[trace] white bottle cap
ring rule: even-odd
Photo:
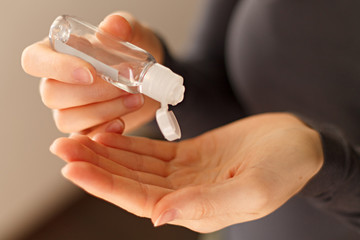
[[[183,100],[184,94],[185,89],[183,85],[183,78],[179,75],[173,72],[168,68],[157,63],[155,63],[148,69],[144,76],[140,91],[144,94],[158,101],[163,104],[168,104],[175,105]]]
[[[162,107],[156,111],[156,119],[159,127],[161,131],[165,138],[169,141],[173,141],[177,139],[181,138],[181,131],[179,125],[175,116],[173,112],[168,110],[167,104],[175,105],[181,102],[184,97],[184,93],[185,89],[183,85],[183,78],[179,75],[176,74],[169,69],[159,64],[155,63],[148,69],[144,76],[143,81],[141,85],[141,92],[146,95],[160,102]]]
[[[161,108],[157,110],[156,115],[156,119],[159,127],[161,131],[165,138],[169,141],[173,141],[181,138],[181,131],[179,125],[175,116],[173,112],[172,111],[168,111],[168,108],[162,106]]]

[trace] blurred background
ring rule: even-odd
[[[3,29],[1,34],[0,57],[0,65],[2,76],[0,83],[1,135],[0,144],[1,148],[0,187],[0,239],[196,239],[198,235],[186,229],[170,226],[154,229],[149,220],[137,218],[110,204],[91,197],[61,177],[60,170],[64,163],[49,153],[48,147],[54,139],[61,136],[54,125],[50,111],[42,105],[38,91],[39,79],[27,75],[22,71],[20,61],[22,50],[27,46],[45,37],[53,20],[59,15],[64,14],[74,15],[96,25],[108,14],[117,10],[125,10],[131,12],[141,21],[145,22],[163,36],[172,52],[180,56],[186,51],[194,28],[193,24],[201,13],[202,0],[183,0],[179,1],[157,0],[104,0],[100,1],[70,0],[53,1],[49,0],[15,1],[1,0],[0,5],[2,12],[0,19]]]

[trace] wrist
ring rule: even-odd
[[[306,195],[310,192],[314,192],[314,184],[317,190],[317,185],[318,179],[324,177],[321,177],[325,163],[325,156],[326,154],[324,150],[324,140],[321,131],[318,130],[317,124],[306,118],[295,114],[290,114],[297,119],[305,130],[309,140],[308,145],[312,148],[314,153],[313,156],[309,162],[310,167],[309,171],[310,175],[300,193]]]
[[[311,144],[312,142],[311,146],[313,147],[315,154],[314,153],[313,164],[313,173],[311,179],[317,174],[318,174],[324,164],[324,157],[322,145],[321,137],[319,132],[307,126],[309,133],[309,137],[312,139]]]
[[[306,174],[303,179],[304,181],[304,186],[301,188],[305,188],[317,175],[323,167],[324,163],[324,157],[323,144],[322,137],[319,131],[318,131],[305,119],[297,115],[290,113],[287,114],[295,119],[297,123],[296,124],[301,130],[303,137],[303,147],[302,151],[307,153],[306,158],[305,155],[303,161],[306,165]]]

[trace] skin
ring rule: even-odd
[[[47,38],[39,42],[33,44],[24,50],[22,56],[22,64],[24,71],[31,75],[42,78],[40,86],[40,93],[43,103],[48,107],[53,110],[53,114],[56,125],[59,130],[65,133],[72,133],[76,132],[87,133],[95,133],[99,128],[103,129],[104,125],[108,125],[119,120],[126,124],[126,131],[131,130],[153,119],[155,112],[159,107],[159,103],[140,94],[132,95],[117,88],[97,77],[95,69],[88,63],[78,58],[71,56],[55,52],[51,47]],[[107,16],[99,26],[103,30],[123,40],[128,41],[146,50],[152,54],[160,64],[163,60],[163,49],[159,40],[152,31],[138,22],[129,14],[125,12],[119,12]]]
[[[59,138],[51,145],[51,152],[68,162],[61,172],[65,177],[89,193],[112,203],[136,215],[150,218],[156,227],[167,223],[184,226],[199,232],[211,232],[233,224],[254,220],[270,214],[301,190],[306,184],[323,166],[323,155],[319,134],[289,113],[273,113],[258,115],[240,120],[192,139],[175,143],[123,136],[122,132],[130,130],[152,119],[159,104],[152,100],[141,95],[131,95],[107,83],[96,76],[95,68],[78,58],[54,52],[46,39],[25,48],[22,57],[22,65],[25,71],[34,76],[41,77],[40,92],[44,104],[53,110],[54,119],[59,130],[72,134],[67,138]],[[163,59],[163,51],[160,41],[152,31],[138,22],[128,13],[121,12],[109,15],[100,25],[102,29],[124,40],[129,41],[148,51],[161,63]]]
[[[319,134],[305,125],[294,116],[284,113],[273,113],[254,116],[243,119],[190,140],[174,143],[152,140],[144,138],[128,137],[114,133],[98,133],[91,139],[86,136],[80,135],[57,139],[51,147],[51,152],[68,162],[62,172],[65,177],[89,193],[112,203],[138,216],[150,218],[156,227],[168,223],[183,226],[198,232],[211,232],[233,224],[254,220],[267,215],[278,208],[303,188],[306,183],[319,171],[323,163],[323,158]]]

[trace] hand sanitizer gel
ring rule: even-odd
[[[58,52],[78,57],[92,64],[97,71],[98,75],[108,82],[130,93],[142,93],[161,103],[161,108],[157,110],[156,115],[157,122],[162,133],[167,140],[171,141],[181,138],[181,133],[180,128],[176,119],[172,111],[168,111],[168,104],[175,105],[179,103],[183,100],[184,93],[183,78],[173,72],[169,69],[155,62],[154,57],[147,52],[127,42],[122,41],[109,34],[102,31],[96,27],[70,16],[64,15],[56,18],[50,29],[49,37],[52,48]]]

